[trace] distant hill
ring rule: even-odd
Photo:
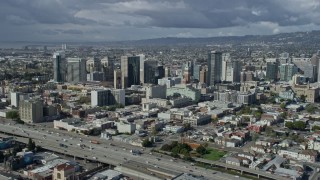
[[[320,31],[312,31],[310,32],[301,32],[287,33],[283,33],[272,35],[257,35],[235,36],[218,37],[198,38],[183,38],[171,37],[151,39],[139,40],[128,41],[108,42],[102,43],[100,44],[113,45],[193,45],[201,45],[236,44],[242,44],[265,43],[292,44],[306,44],[306,43],[311,45],[320,43]]]

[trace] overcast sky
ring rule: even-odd
[[[204,37],[237,35],[258,34],[272,34],[284,32],[320,30],[320,0],[0,0],[0,41],[54,41],[58,42],[71,41],[106,41],[143,39],[163,37]]]

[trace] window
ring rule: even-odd
[[[61,179],[61,174],[59,173],[57,173],[57,179]]]

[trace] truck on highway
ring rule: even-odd
[[[100,142],[96,140],[90,140],[90,143],[95,144],[100,144]]]

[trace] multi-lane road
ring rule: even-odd
[[[125,143],[116,142],[97,139],[76,134],[61,133],[54,132],[49,128],[42,128],[8,123],[0,125],[0,131],[7,133],[25,137],[30,137],[39,145],[53,151],[59,152],[81,158],[89,159],[116,166],[120,166],[129,161],[147,164],[153,168],[158,168],[159,170],[164,170],[177,173],[181,173],[185,172],[204,177],[208,179],[221,179],[219,180],[239,179],[239,177],[207,169],[192,166],[188,163],[177,160],[173,160],[167,156],[157,157],[148,150],[140,150],[143,154],[138,156],[130,153],[130,149],[137,149],[137,147],[129,145]],[[97,140],[101,142],[100,144],[94,144],[90,143],[90,140]],[[84,144],[84,148],[79,147],[78,144]],[[58,144],[63,144],[68,147],[62,147]]]

